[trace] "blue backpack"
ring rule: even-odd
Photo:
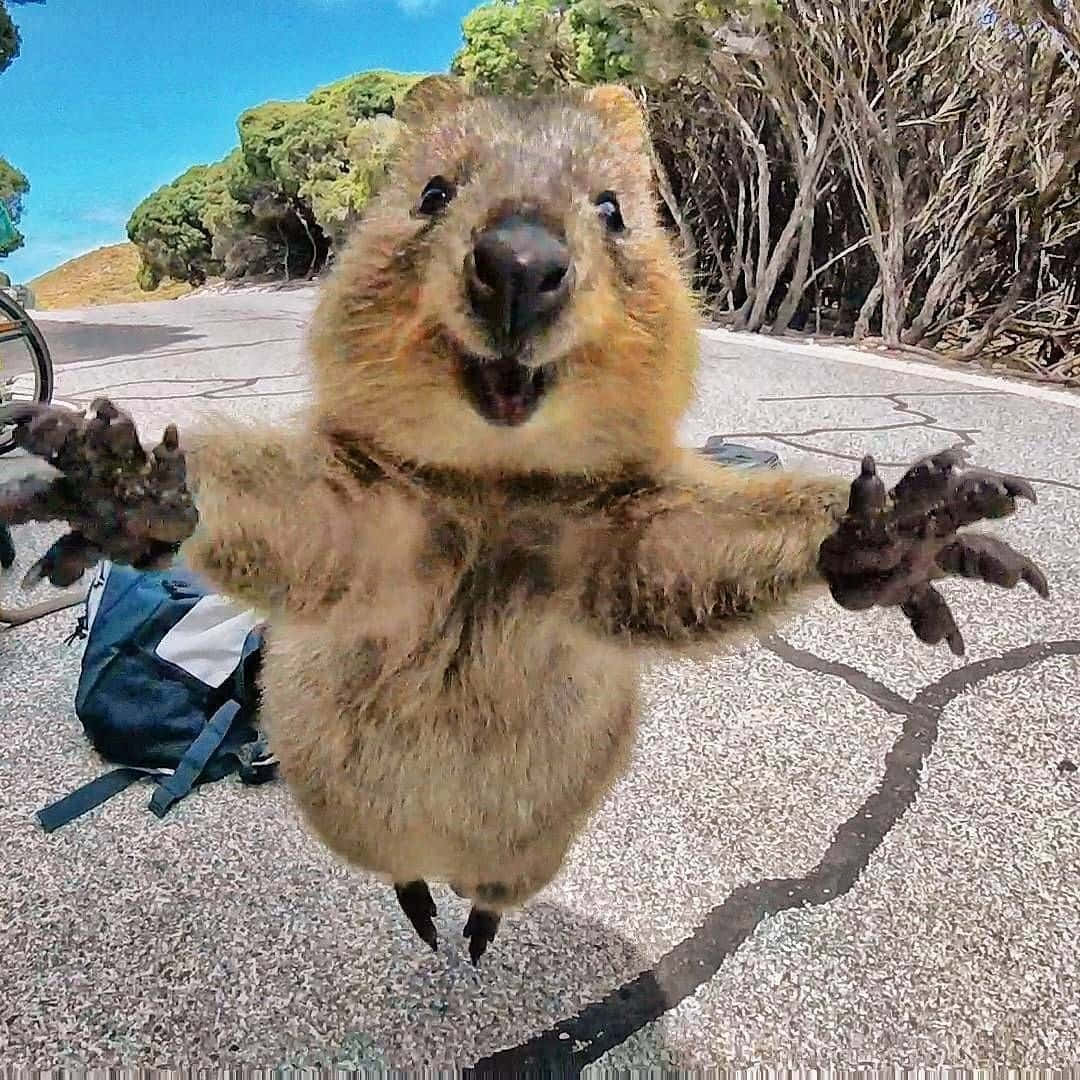
[[[244,783],[261,783],[276,776],[277,760],[268,753],[257,723],[259,700],[257,681],[264,631],[255,614],[206,589],[197,577],[180,565],[157,571],[141,571],[103,560],[89,585],[84,611],[70,640],[86,640],[74,709],[95,751],[118,766],[37,813],[42,827],[49,833],[96,807],[140,779],[149,779],[156,785],[148,808],[159,818],[196,786],[236,772]]]

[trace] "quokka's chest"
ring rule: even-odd
[[[513,685],[513,696],[530,698],[539,691],[516,683],[528,673],[542,682],[567,665],[570,625],[558,591],[565,589],[564,548],[569,526],[552,512],[519,513],[463,511],[402,503],[368,519],[366,543],[377,556],[369,567],[368,582],[354,586],[347,601],[322,625],[305,628],[339,656],[337,697],[342,703],[365,702],[365,708],[390,714],[439,708],[465,694],[472,710],[482,701],[502,699]]]
[[[506,607],[541,601],[556,594],[563,576],[567,524],[551,513],[520,513],[512,516],[492,516],[484,519],[436,515],[421,560],[420,575],[426,573],[451,585],[452,604],[460,611],[496,617]]]
[[[508,499],[437,500],[395,491],[364,515],[358,559],[366,565],[365,583],[354,588],[352,596],[365,598],[363,613],[352,603],[351,618],[371,632],[387,634],[408,645],[409,656],[442,651],[460,634],[467,647],[478,627],[499,624],[505,634],[512,622],[515,634],[527,633],[530,620],[542,620],[549,630],[552,619],[563,619],[590,552],[604,547],[592,524],[596,515],[552,499],[518,502]]]

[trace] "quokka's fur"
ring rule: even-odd
[[[409,131],[385,190],[371,205],[322,294],[309,339],[315,379],[312,405],[299,426],[208,426],[188,452],[202,523],[182,553],[221,590],[269,613],[271,629],[263,672],[265,720],[284,775],[314,832],[345,859],[398,885],[425,879],[447,882],[487,913],[519,906],[552,881],[574,837],[628,763],[637,724],[639,667],[646,651],[717,650],[815,593],[817,550],[847,507],[848,479],[723,469],[677,446],[676,425],[691,400],[698,357],[695,307],[655,208],[643,117],[630,93],[607,87],[552,101],[473,100],[451,79],[423,81],[407,102]],[[566,236],[578,275],[573,297],[560,321],[533,344],[536,363],[558,362],[559,379],[528,423],[505,428],[484,421],[462,393],[457,357],[481,346],[463,298],[462,261],[475,230],[509,208],[531,210]],[[459,190],[444,216],[434,223],[413,214],[422,187],[434,174],[454,179]],[[593,203],[602,190],[616,191],[628,231],[615,242],[605,236]]]

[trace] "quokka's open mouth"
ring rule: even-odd
[[[556,365],[548,364],[537,367],[527,366],[514,357],[483,358],[467,354],[461,357],[461,375],[464,386],[477,412],[490,423],[507,426],[517,426],[525,422],[532,416],[543,397],[550,389],[556,379]]]

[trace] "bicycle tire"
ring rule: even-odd
[[[40,330],[22,306],[5,292],[0,289],[0,315],[21,325],[29,345],[36,378],[35,402],[44,404],[51,401],[54,391],[54,369],[49,348]],[[16,447],[14,437],[6,438],[0,436],[0,456],[8,453]]]

